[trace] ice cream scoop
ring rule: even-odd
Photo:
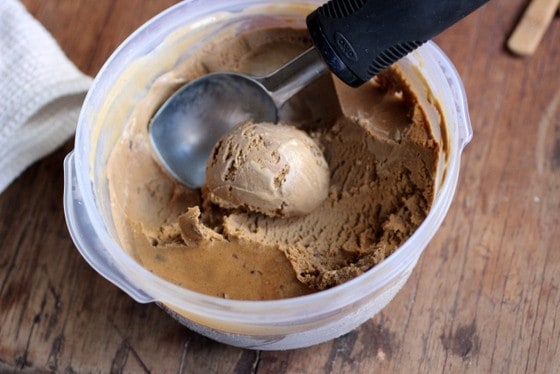
[[[248,121],[276,123],[278,110],[287,100],[313,80],[326,73],[328,69],[316,50],[312,48],[270,75],[261,78],[230,72],[208,74],[192,81],[172,95],[153,117],[150,126],[150,136],[155,152],[169,172],[185,185],[194,188],[202,186],[205,180],[205,170],[210,152],[221,137],[238,124]]]
[[[237,126],[222,138],[215,146],[208,162],[206,173],[206,182],[203,192],[210,201],[225,208],[243,208],[247,210],[263,213],[269,216],[301,216],[311,212],[328,196],[330,174],[328,165],[319,147],[305,132],[292,126],[281,124],[248,122]]]
[[[155,152],[169,172],[188,187],[196,188],[203,185],[208,158],[216,142],[226,133],[240,123],[250,120],[257,122],[277,122],[279,108],[294,94],[318,77],[330,70],[348,85],[359,86],[489,0],[405,0],[388,2],[383,0],[331,0],[308,15],[307,24],[314,46],[269,76],[259,78],[237,73],[214,73],[196,79],[181,88],[165,102],[152,119],[149,126],[150,136]]]

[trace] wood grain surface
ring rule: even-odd
[[[443,225],[422,256],[406,286],[387,307],[361,327],[333,341],[305,349],[272,352],[244,350],[216,343],[179,325],[154,304],[140,305],[91,269],[76,250],[66,229],[62,204],[63,182],[62,160],[73,146],[73,141],[30,167],[0,197],[0,372],[233,373],[558,373],[560,360],[560,20],[556,16],[532,57],[518,59],[505,51],[505,42],[528,3],[523,0],[492,0],[488,5],[435,38],[457,67],[466,87],[475,136],[465,151],[455,200]],[[132,31],[174,1],[110,0],[23,0],[29,11],[50,31],[73,62],[86,73],[94,76],[111,53]]]

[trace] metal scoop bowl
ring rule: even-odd
[[[270,75],[263,77],[254,77],[239,73],[214,73],[203,76],[188,83],[173,94],[153,116],[149,129],[150,138],[155,152],[167,170],[187,187],[194,188],[202,186],[204,182],[206,165],[213,148],[220,138],[236,125],[248,121],[277,123],[278,113],[283,104],[303,88],[329,70],[315,49],[311,48]]]

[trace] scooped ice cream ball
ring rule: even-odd
[[[214,203],[224,208],[242,208],[272,216],[300,216],[312,212],[328,195],[330,176],[329,167],[319,147],[307,133],[292,126],[281,124],[247,122],[237,126],[224,136],[213,149],[206,171],[206,183],[204,189],[205,196]]]

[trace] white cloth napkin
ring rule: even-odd
[[[91,83],[91,78],[81,73],[65,55],[54,39],[42,25],[28,13],[24,6],[16,0],[0,0],[0,193],[20,174],[32,163],[53,151],[64,143],[74,132],[80,109],[85,95]]]

